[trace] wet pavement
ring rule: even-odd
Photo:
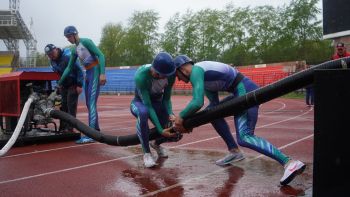
[[[306,196],[312,196],[313,129],[313,109],[305,106],[304,101],[289,99],[276,99],[261,106],[261,111],[255,135],[265,138],[289,156],[303,161],[307,166],[303,174],[299,175],[287,186],[280,186],[279,181],[284,171],[283,167],[277,162],[249,149],[242,148],[246,159],[225,167],[215,166],[215,161],[223,157],[227,150],[224,142],[209,124],[194,129],[191,134],[186,134],[180,142],[163,144],[168,150],[169,158],[157,160],[158,164],[155,168],[150,169],[144,168],[140,145],[128,147],[118,147],[97,143],[78,145],[71,141],[12,148],[6,156],[0,158],[0,197],[25,196],[42,197],[56,197],[88,196],[99,197],[156,196],[177,197],[181,196],[200,197],[205,196],[212,197],[216,196],[253,197],[261,196],[265,197]],[[103,131],[111,135],[119,135],[135,134],[135,118],[130,114],[129,107],[131,96],[103,96],[99,100],[99,109],[100,121]],[[182,96],[174,96],[173,109],[177,113],[188,103],[188,97]],[[86,107],[80,104],[78,116],[80,120],[87,122]],[[232,118],[227,118],[229,125],[233,125]]]
[[[158,166],[152,169],[146,169],[138,164],[142,163],[141,157],[136,158],[130,163],[133,167],[122,171],[122,175],[118,181],[114,184],[114,189],[118,191],[124,191],[129,196],[213,196],[308,196],[306,190],[312,188],[312,165],[308,164],[304,173],[296,178],[289,186],[280,186],[279,181],[284,172],[282,166],[277,162],[265,157],[254,157],[247,155],[245,160],[234,163],[225,167],[219,167],[214,164],[215,161],[225,155],[221,152],[194,150],[188,150],[172,149],[168,159],[158,159]],[[138,151],[133,150],[136,154]]]

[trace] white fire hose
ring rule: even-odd
[[[32,102],[34,101],[34,97],[30,96],[26,102],[24,106],[20,117],[14,132],[13,133],[11,137],[6,144],[0,151],[0,157],[6,154],[14,144],[16,141],[22,129],[23,125],[25,121],[30,107]]]

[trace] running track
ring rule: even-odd
[[[214,162],[225,155],[226,149],[223,141],[216,133],[210,124],[195,128],[191,134],[186,134],[180,142],[164,144],[168,149],[169,158],[157,160],[158,166],[153,169],[147,169],[143,167],[141,149],[139,145],[130,147],[116,147],[98,143],[77,145],[73,142],[65,142],[18,147],[11,149],[8,154],[0,159],[0,197],[29,196],[61,196],[97,196],[101,197],[114,196],[211,196],[288,196],[311,195],[312,183],[313,141],[314,108],[307,107],[303,100],[279,98],[261,105],[258,123],[255,134],[268,140],[292,158],[299,159],[308,165],[305,172],[299,176],[288,186],[280,187],[279,180],[283,174],[283,168],[279,163],[256,152],[242,147],[247,159],[225,167],[216,166]],[[102,132],[115,135],[135,134],[135,118],[130,114],[129,106],[132,96],[120,96],[104,95],[99,98],[98,108]],[[177,113],[189,102],[190,96],[173,96],[173,109]],[[79,105],[78,118],[87,123],[87,112],[82,100]],[[233,117],[227,118],[234,136]]]

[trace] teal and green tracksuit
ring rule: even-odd
[[[149,129],[148,120],[150,119],[155,126],[157,131],[161,134],[169,121],[169,115],[173,114],[171,100],[171,90],[173,85],[175,81],[175,75],[169,77],[164,79],[156,79],[152,77],[150,69],[152,65],[150,64],[141,66],[136,72],[135,75],[135,96],[131,103],[130,108],[131,112],[137,119],[136,127],[137,133],[143,149],[143,153],[150,153],[149,142]],[[168,140],[161,138],[156,141],[158,145]],[[172,141],[178,141],[176,140],[169,140]]]
[[[180,112],[180,117],[185,118],[197,112],[204,104],[204,95],[205,93],[210,102],[209,107],[219,104],[219,97],[218,92],[223,91],[229,92],[232,94],[224,99],[220,102],[224,102],[245,94],[258,88],[256,84],[248,78],[243,76],[243,77],[239,82],[234,80],[240,75],[237,69],[223,63],[210,61],[197,62],[192,68],[192,71],[190,77],[190,81],[193,87],[193,97],[191,101],[184,110]],[[258,110],[259,106],[254,106],[234,116],[235,127],[237,136],[237,141],[239,145],[252,149],[276,160],[283,165],[289,161],[289,158],[273,145],[264,139],[254,135],[254,132],[258,116]],[[224,139],[228,149],[237,148],[237,146],[230,131],[226,121],[222,118],[211,122],[211,123],[220,136]]]
[[[104,56],[100,50],[96,46],[93,41],[87,38],[80,38],[78,43],[76,43],[74,47],[73,45],[71,57],[69,63],[62,76],[59,82],[59,85],[63,84],[67,77],[73,69],[74,63],[78,57],[82,66],[86,69],[85,84],[84,88],[85,92],[86,104],[88,109],[89,119],[89,126],[97,130],[100,130],[98,119],[97,106],[97,101],[99,94],[100,87],[99,80],[100,74],[105,74],[105,60]]]

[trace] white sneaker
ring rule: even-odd
[[[144,163],[145,167],[150,168],[155,166],[156,164],[153,158],[151,153],[145,153],[143,156]]]
[[[157,153],[160,158],[167,158],[168,156],[166,151],[165,148],[161,147],[163,146],[158,145],[153,142],[154,143],[150,143],[150,146],[154,149],[155,149]]]
[[[281,186],[282,185],[286,185],[292,181],[295,177],[295,176],[300,174],[305,170],[306,166],[305,164],[298,160],[291,160],[288,165],[285,167],[285,171],[283,176],[280,181]]]
[[[244,155],[240,152],[229,152],[225,157],[216,161],[215,164],[220,166],[224,166],[230,163],[239,161],[245,159]]]

